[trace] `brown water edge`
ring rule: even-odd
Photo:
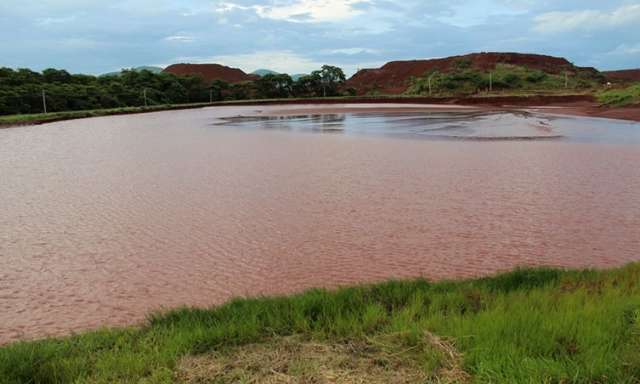
[[[225,101],[206,104],[184,104],[161,106],[151,106],[148,110],[128,111],[115,111],[101,110],[96,112],[101,116],[105,116],[148,113],[166,110],[176,110],[197,109],[209,107],[273,106],[282,105],[316,105],[374,104],[387,106],[389,104],[417,104],[433,106],[438,105],[445,108],[453,106],[474,106],[474,108],[489,110],[503,109],[510,110],[517,108],[537,109],[543,112],[557,113],[572,116],[585,116],[634,121],[640,121],[640,105],[634,105],[623,107],[607,107],[596,102],[593,95],[585,94],[583,95],[545,95],[523,96],[492,96],[470,97],[426,97],[422,96],[412,97],[403,96],[399,97],[384,96],[372,97],[323,98],[317,99],[312,98],[290,99]],[[41,119],[35,117],[28,121],[7,123],[0,120],[0,129],[42,124],[60,121],[85,118],[76,116],[63,115],[55,118],[42,117]]]
[[[539,141],[485,142],[449,142],[231,129],[212,125],[222,117],[253,114],[257,107],[231,107],[76,120],[0,132],[0,329],[0,343],[56,335],[107,326],[135,324],[151,311],[185,305],[206,306],[222,303],[232,297],[290,293],[317,286],[329,287],[397,278],[425,277],[432,280],[481,276],[521,266],[612,267],[640,259],[640,148],[636,145]],[[259,107],[263,114],[281,107]]]

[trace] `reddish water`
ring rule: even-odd
[[[292,292],[306,288],[420,276],[437,279],[483,275],[523,265],[546,265],[566,267],[609,267],[640,260],[640,146],[637,139],[638,125],[590,119],[555,120],[537,116],[564,137],[556,140],[498,141],[413,140],[411,130],[401,129],[401,138],[389,138],[389,128],[365,134],[317,134],[218,125],[217,117],[253,114],[256,107],[195,110],[78,120],[31,127],[0,130],[0,342],[62,334],[100,326],[129,324],[142,320],[148,311],[184,305],[213,305],[235,296]],[[342,119],[348,133],[361,121],[372,124],[364,114],[345,114]],[[377,128],[388,119],[393,128],[401,115],[377,114]],[[624,131],[634,140],[618,140]]]

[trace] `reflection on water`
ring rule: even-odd
[[[0,342],[140,321],[150,310],[186,305],[204,306],[220,303],[234,296],[286,293],[307,288],[421,276],[437,279],[483,275],[523,265],[545,265],[565,267],[612,267],[640,259],[640,147],[635,125],[596,119],[569,119],[523,114],[487,113],[333,113],[276,118],[231,119],[230,129],[210,122],[231,116],[268,115],[270,107],[226,107],[69,121],[0,131]],[[563,135],[559,140],[531,141],[392,140],[383,136],[399,133],[410,138],[438,135],[492,137]],[[345,134],[291,134],[264,129],[341,132]]]
[[[357,134],[368,134],[414,138],[478,140],[537,140],[560,139],[579,141],[640,142],[640,124],[613,120],[566,117],[562,118],[522,111],[437,111],[439,112],[365,113],[322,114],[263,116],[265,115],[239,116],[229,118],[217,124],[229,127],[304,132]]]
[[[345,126],[346,114],[330,114],[296,115],[266,116],[241,116],[227,119],[216,125],[224,125],[242,127],[258,128],[268,130],[305,131],[323,133],[345,133]]]

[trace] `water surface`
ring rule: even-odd
[[[301,132],[378,135],[416,139],[483,140],[495,141],[502,140],[537,140],[560,139],[576,142],[640,143],[640,124],[632,122],[608,119],[565,117],[522,110],[453,110],[430,111],[391,111],[327,113],[320,110],[313,114],[296,113],[296,111],[276,111],[276,113],[256,113],[226,118],[215,124],[227,127]]]
[[[399,112],[323,110],[309,114],[293,107],[287,112],[297,118],[265,117],[286,107],[230,107],[96,118],[0,130],[0,342],[59,334],[102,326],[129,324],[142,320],[148,311],[184,305],[213,305],[235,296],[286,293],[308,288],[421,276],[438,279],[485,275],[519,266],[612,267],[640,259],[640,149],[637,124],[614,121],[525,114],[486,114],[463,109],[464,118],[429,109]],[[453,136],[510,137],[555,136],[544,140],[448,140],[425,138],[436,127]]]

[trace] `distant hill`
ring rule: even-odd
[[[129,70],[132,70],[138,72],[145,70],[147,70],[153,73],[159,73],[163,71],[163,68],[154,66],[141,66],[137,67],[129,68]],[[120,72],[114,72],[106,73],[99,76],[116,76],[120,75],[122,71],[118,71]]]
[[[618,81],[627,82],[635,82],[640,81],[640,69],[626,69],[628,70],[606,71],[602,72],[608,80],[614,82]]]
[[[279,72],[267,69],[259,69],[255,71],[250,74],[256,75],[261,77],[266,75],[269,74],[279,74]],[[295,81],[304,76],[306,76],[309,74],[295,74],[289,76]]]
[[[275,71],[267,69],[259,69],[254,71],[250,74],[256,75],[261,77],[270,74],[274,75],[279,74],[279,73]]]
[[[374,69],[364,69],[359,71],[348,80],[346,86],[356,89],[358,94],[365,94],[373,90],[385,94],[400,94],[406,91],[410,85],[410,79],[420,77],[430,71],[436,71],[444,73],[451,72],[461,66],[483,72],[488,72],[495,69],[497,64],[508,64],[542,71],[552,74],[557,74],[585,72],[595,76],[600,74],[595,68],[577,67],[564,58],[533,54],[509,53],[487,53],[483,52],[451,57],[426,60],[398,61],[389,62],[380,68]]]
[[[237,83],[245,81],[255,80],[260,77],[252,74],[248,74],[237,68],[233,68],[217,64],[194,64],[183,63],[179,64],[174,64],[164,69],[164,72],[185,76],[187,75],[198,76],[207,81],[221,80],[230,83]]]

